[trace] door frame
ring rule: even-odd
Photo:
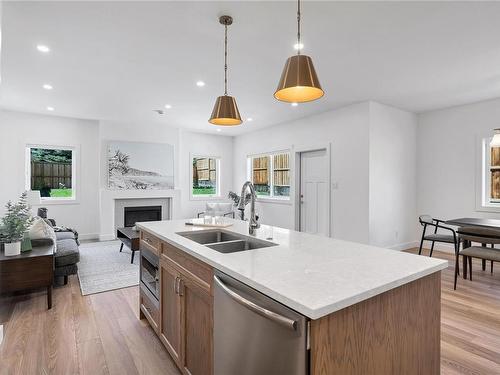
[[[295,176],[294,181],[294,202],[295,230],[300,232],[300,224],[301,206],[300,202],[301,180],[301,153],[324,150],[326,151],[327,163],[327,174],[328,192],[327,196],[328,208],[328,236],[331,237],[333,232],[332,227],[332,185],[331,181],[332,175],[331,166],[332,168],[331,153],[331,143],[327,143],[323,144],[302,146],[296,146],[293,148]]]

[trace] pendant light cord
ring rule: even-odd
[[[301,51],[301,41],[300,43],[301,37],[301,17],[300,4],[300,0],[298,0],[297,9],[297,51],[298,51],[297,54],[300,55]]]
[[[225,25],[225,33],[224,52],[224,95],[227,96],[227,22]]]

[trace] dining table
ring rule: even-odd
[[[457,218],[455,219],[446,220],[444,224],[461,227],[478,227],[496,229],[500,231],[500,219],[476,218]],[[470,241],[465,241],[464,239],[463,244],[464,248],[471,246]],[[486,265],[486,260],[482,259],[482,268],[484,272]],[[467,276],[466,268],[464,265],[464,270],[463,274],[464,280]]]

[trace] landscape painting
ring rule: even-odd
[[[112,141],[108,145],[108,187],[111,189],[174,189],[174,146],[169,144],[133,142]]]

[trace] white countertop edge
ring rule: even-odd
[[[353,305],[385,292],[406,284],[447,268],[449,264],[447,260],[443,260],[442,263],[387,284],[377,287],[366,292],[357,294],[338,302],[316,309],[312,309],[297,302],[289,299],[282,295],[248,278],[190,249],[177,242],[172,239],[155,232],[153,234],[162,240],[184,251],[199,260],[226,274],[268,296],[307,317],[313,320],[319,319],[332,313]],[[151,233],[151,229],[137,223],[137,227]]]

